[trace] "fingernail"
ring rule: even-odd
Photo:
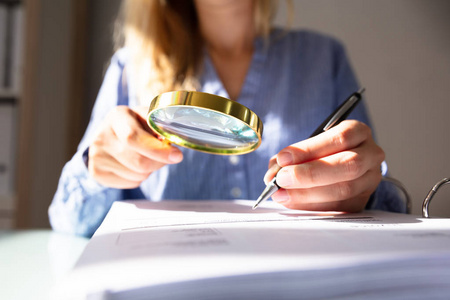
[[[280,166],[284,166],[293,164],[293,157],[291,153],[289,152],[280,152],[277,156],[277,162]]]
[[[171,149],[171,152],[169,154],[169,158],[170,162],[175,163],[181,162],[183,158],[183,155],[181,151],[177,149]]]
[[[278,185],[284,187],[288,187],[292,185],[294,181],[292,177],[291,172],[285,169],[281,169],[276,175],[277,177],[276,181]]]
[[[272,194],[272,198],[275,202],[280,203],[285,203],[289,201],[290,199],[290,197],[287,191],[283,189],[279,189],[273,196]]]
[[[263,180],[265,185],[266,184],[267,185],[270,181],[269,177],[268,172],[264,175]]]
[[[277,164],[272,165],[269,169],[265,174],[263,180],[266,185],[269,183],[276,174],[280,168]]]

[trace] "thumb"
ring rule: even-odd
[[[148,112],[149,108],[146,106],[139,106],[132,109],[135,113],[137,116],[137,118],[141,125],[144,129],[151,133],[153,133],[153,132],[150,128],[147,122],[148,122]]]

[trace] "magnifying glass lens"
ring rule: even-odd
[[[164,108],[156,109],[150,113],[149,120],[154,125],[161,130],[164,136],[173,142],[178,144],[181,139],[183,143],[189,143],[191,147],[202,150],[217,152],[225,151],[234,149],[238,150],[251,148],[259,143],[259,137],[253,129],[240,120],[229,115],[207,109],[197,107],[175,106],[169,106]]]
[[[241,104],[219,96],[202,92],[188,91],[176,91],[160,94],[151,101],[147,121],[149,126],[155,133],[174,144],[196,150],[213,154],[230,155],[245,154],[253,151],[260,146],[263,128],[263,124],[257,115],[249,109]]]

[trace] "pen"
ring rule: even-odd
[[[362,88],[351,95],[313,132],[310,137],[312,137],[324,132],[337,125],[342,121],[346,119],[362,98],[362,94],[366,89]],[[259,204],[268,199],[277,191],[280,189],[276,181],[276,174],[273,179],[269,182],[264,190],[258,198],[254,204],[253,209],[257,208]]]

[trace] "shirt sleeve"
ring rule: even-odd
[[[128,98],[122,87],[123,66],[122,59],[123,53],[119,52],[112,57],[110,65],[106,73],[92,112],[91,118],[87,129],[79,145],[76,153],[69,162],[67,162],[62,171],[54,198],[49,208],[49,218],[52,228],[57,231],[90,237],[100,225],[110,208],[113,202],[120,199],[123,195],[122,190],[105,187],[95,181],[90,175],[87,168],[87,156],[88,148],[92,141],[99,126],[109,111],[119,104],[128,104]]]
[[[334,66],[336,99],[343,101],[351,94],[361,88],[355,76],[343,46],[339,43],[335,41],[334,52],[336,65]],[[367,209],[373,209],[389,211],[403,213],[407,212],[407,204],[405,199],[399,189],[392,182],[382,181],[379,185],[376,190],[371,196],[366,208]],[[349,118],[358,120],[370,126],[374,135],[375,133],[368,114],[365,102],[365,98],[363,95],[363,100],[349,116]],[[388,175],[386,162],[383,162],[382,166],[380,166],[380,171],[384,177]]]

